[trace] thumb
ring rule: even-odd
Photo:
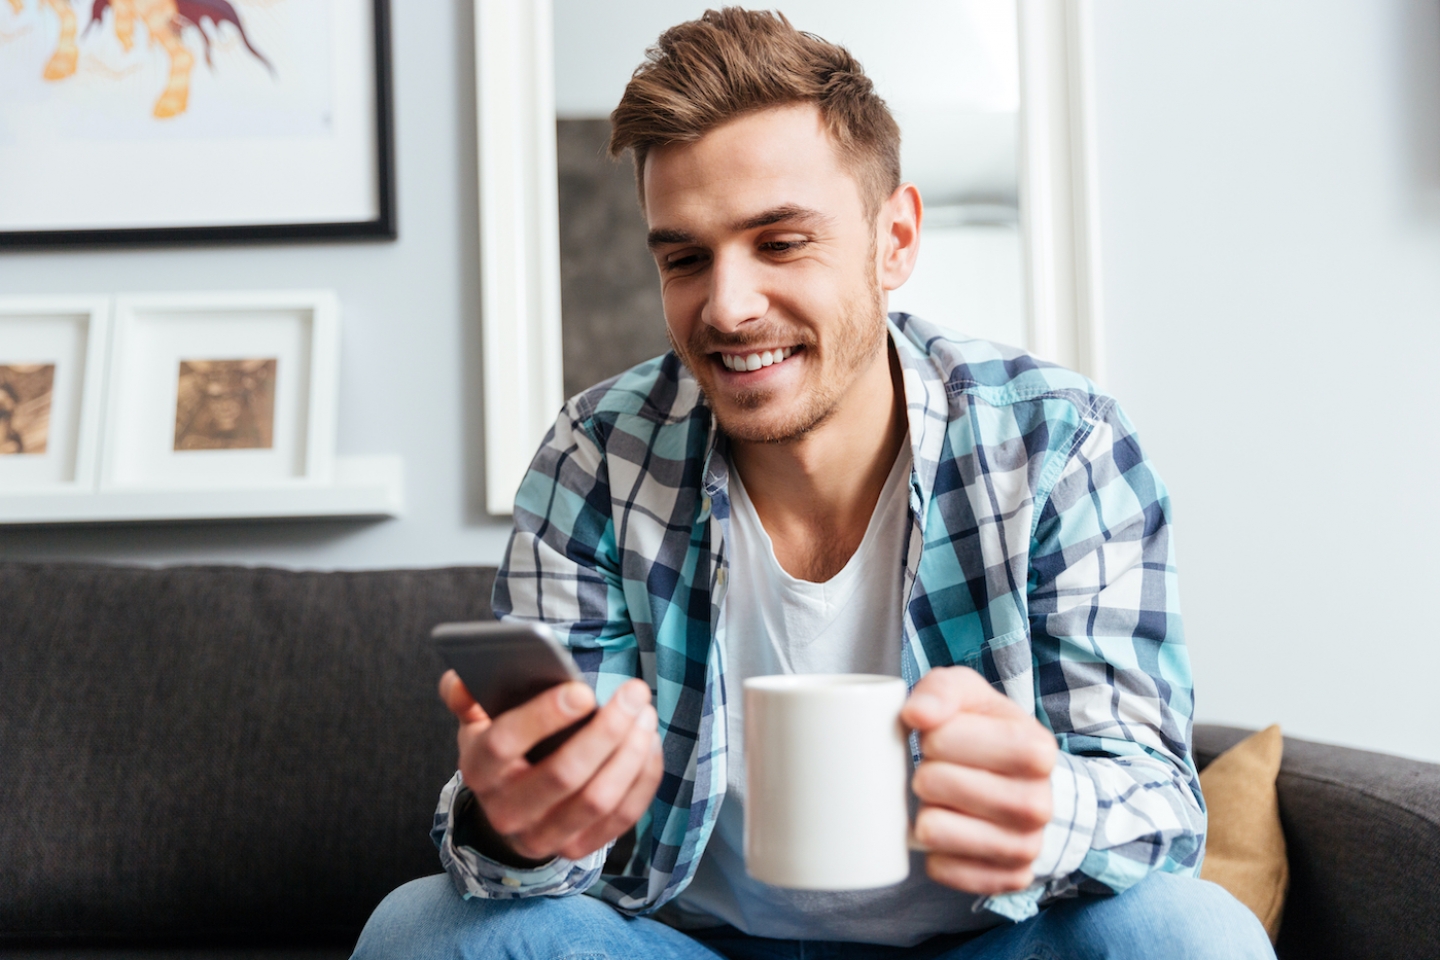
[[[934,668],[917,683],[902,709],[901,720],[913,729],[925,731],[935,728],[960,712],[1007,716],[1026,715],[1020,707],[1003,694],[995,690],[981,674],[969,667],[958,667]]]
[[[466,724],[482,722],[488,723],[489,717],[473,698],[456,672],[452,669],[445,672],[441,677],[439,683],[439,696],[449,709],[461,723]]]

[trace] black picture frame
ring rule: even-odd
[[[376,131],[377,217],[366,221],[161,227],[0,231],[0,250],[119,246],[176,245],[339,240],[395,240],[397,231],[390,20],[389,0],[373,0]]]

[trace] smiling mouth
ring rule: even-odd
[[[786,347],[743,354],[718,353],[722,365],[727,369],[736,372],[751,372],[783,362],[792,356],[801,347],[795,346]]]

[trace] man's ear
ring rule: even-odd
[[[907,182],[900,185],[882,205],[876,222],[877,238],[878,275],[882,290],[892,291],[904,284],[914,270],[919,250],[923,205],[917,186]]]

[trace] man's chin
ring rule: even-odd
[[[731,440],[746,443],[784,444],[802,439],[827,419],[833,411],[834,403],[820,404],[818,409],[794,409],[795,404],[786,402],[786,391],[774,388],[725,389],[717,381],[709,366],[698,369],[685,354],[677,351],[681,360],[690,371],[716,419],[720,430]]]
[[[773,409],[775,404],[764,404],[748,409],[735,404],[715,404],[712,399],[711,407],[720,429],[731,441],[760,444],[786,444],[800,441],[827,420],[833,411],[833,407],[818,411],[781,411]]]

